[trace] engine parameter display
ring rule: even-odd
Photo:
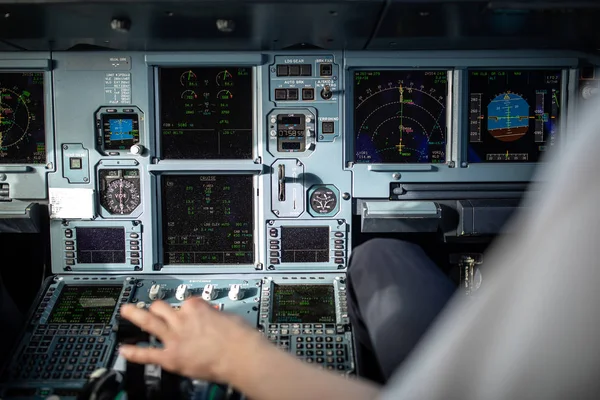
[[[332,285],[275,285],[273,293],[271,323],[336,323],[336,318],[334,288]]]
[[[68,285],[63,288],[48,320],[48,323],[57,324],[57,323],[74,324],[105,324],[109,323],[112,315],[117,304],[122,288],[121,286],[72,286]]]
[[[469,128],[468,161],[472,163],[489,162],[537,162],[545,150],[554,145],[559,126],[561,104],[562,70],[471,70],[469,74]]]
[[[46,164],[45,114],[44,97],[44,72],[24,72],[22,73],[0,73],[0,164]]]
[[[443,71],[364,70],[354,72],[354,117],[355,163],[444,163],[446,159],[447,124],[446,120],[448,85],[448,71]]]
[[[253,177],[246,175],[165,175],[162,179],[162,227],[165,264],[252,264],[254,259],[253,220]]]
[[[252,158],[253,128],[253,92],[252,88],[253,76],[251,67],[224,67],[160,68],[159,73],[160,113],[162,159],[248,159]]]

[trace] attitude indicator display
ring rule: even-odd
[[[354,115],[355,163],[444,163],[446,159],[448,72],[444,71],[369,70],[354,71]]]
[[[555,143],[559,126],[561,102],[562,70],[471,70],[469,74],[469,128],[468,161],[472,163],[489,162],[537,162],[545,151]]]

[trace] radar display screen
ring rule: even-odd
[[[121,292],[122,286],[73,286],[67,285],[62,289],[58,299],[47,322],[53,324],[65,323],[66,324],[108,324],[111,318],[118,301]]]
[[[124,228],[84,228],[80,227],[76,229],[77,249],[76,247],[77,262],[81,264],[98,264],[102,263],[117,264],[125,263],[126,259],[125,238],[125,232]]]
[[[439,71],[363,70],[354,72],[354,113],[355,163],[385,164],[390,163],[444,163],[446,159],[446,141],[447,134],[446,109],[448,89],[448,71]]]
[[[253,82],[252,69],[244,67],[200,67],[196,68],[160,68],[159,76],[162,158],[167,159],[250,159],[252,155],[253,121]]]
[[[300,262],[304,263],[319,262],[329,262],[329,227],[281,227],[282,263],[289,263]]]
[[[252,264],[254,260],[253,221],[253,177],[246,175],[164,175],[162,179],[162,238],[164,250],[164,264]]]
[[[44,72],[25,72],[23,73],[0,73],[0,164],[46,164],[46,158],[44,88]]]
[[[336,323],[336,317],[334,291],[333,285],[274,285],[271,321],[273,323]]]
[[[102,114],[102,125],[103,131],[104,149],[109,150],[126,150],[139,142],[139,137],[140,133],[139,128],[139,118],[137,114]]]
[[[537,162],[545,150],[554,145],[559,125],[562,78],[562,70],[471,70],[469,74],[469,128],[468,161],[472,163],[489,162]]]

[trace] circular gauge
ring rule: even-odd
[[[218,86],[232,86],[233,84],[232,80],[233,78],[232,74],[229,71],[225,70],[220,72],[219,72],[216,77],[216,82]]]
[[[197,77],[195,73],[191,70],[184,72],[180,77],[180,82],[182,86],[186,87],[197,86]]]
[[[316,189],[311,195],[310,198],[310,205],[313,211],[318,214],[329,214],[335,211],[338,201],[336,193],[332,190],[326,187]]]
[[[0,146],[5,148],[15,146],[25,138],[29,130],[31,116],[28,107],[28,101],[13,90],[5,88],[0,88]]]
[[[181,99],[190,100],[194,100],[198,98],[198,96],[195,91],[189,89],[182,92],[181,97]]]
[[[220,91],[217,93],[217,99],[222,100],[229,100],[233,98],[233,95],[229,90],[225,89]]]
[[[122,178],[111,181],[107,186],[102,197],[102,205],[112,214],[130,214],[137,208],[140,203],[140,194],[135,184],[128,180]]]

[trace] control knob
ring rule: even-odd
[[[149,298],[152,300],[158,300],[163,299],[165,295],[164,291],[160,285],[159,284],[155,284],[151,286],[149,293]]]
[[[202,298],[207,301],[209,301],[215,299],[217,295],[217,291],[216,290],[212,284],[206,284],[203,290],[202,294]]]
[[[182,301],[186,300],[190,295],[190,290],[189,290],[187,285],[183,284],[180,284],[177,288],[176,290],[175,297],[177,300]]]
[[[243,292],[240,285],[239,284],[235,284],[230,287],[230,289],[228,295],[229,299],[233,301],[241,300],[243,297]]]
[[[143,146],[139,144],[134,144],[136,145],[131,146],[130,150],[131,154],[136,155],[142,155],[144,152],[144,148]]]

